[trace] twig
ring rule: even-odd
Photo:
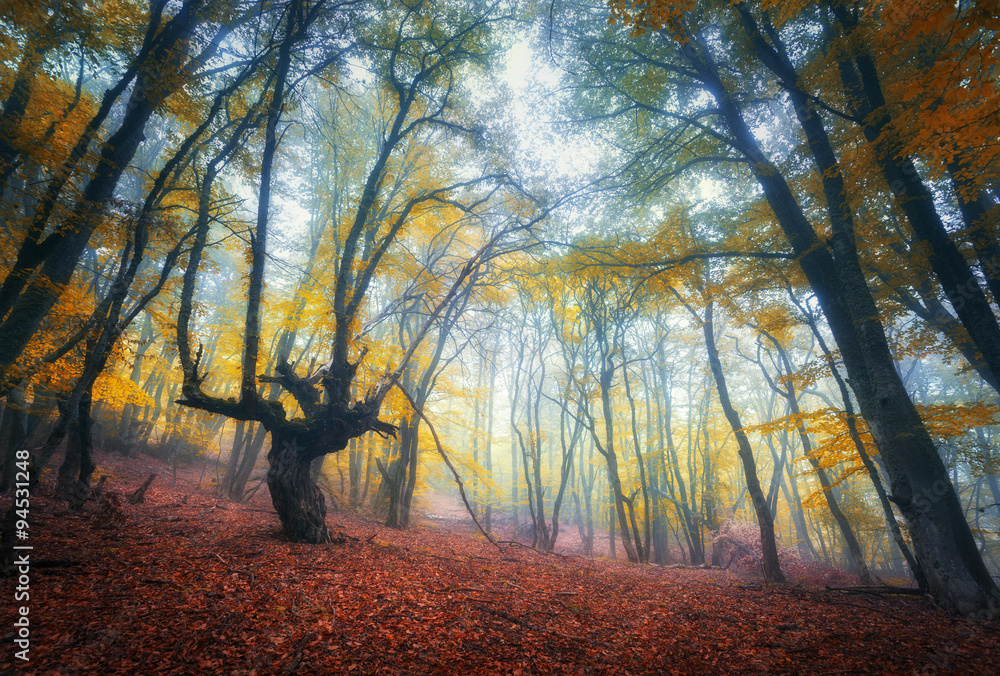
[[[74,567],[83,568],[84,566],[83,561],[73,560],[51,559],[44,559],[32,562],[31,566],[36,569],[51,568]]]
[[[914,595],[921,596],[927,593],[917,588],[894,587],[889,585],[879,586],[834,587],[826,585],[826,589],[830,591],[838,591],[850,594],[867,594],[879,596],[894,595]]]
[[[472,592],[495,593],[501,594],[506,593],[511,593],[507,590],[494,590],[482,588],[464,587],[459,587],[455,588],[446,588],[438,590],[431,590],[431,593],[441,593],[464,592]]]
[[[253,572],[248,570],[233,567],[217,553],[213,553],[214,557],[216,558],[228,568],[228,572],[244,574],[249,577],[249,588],[252,588],[255,582],[255,576]]]
[[[543,555],[548,555],[557,556],[566,560],[570,561],[577,557],[553,551],[543,550],[537,548],[517,541],[498,541],[494,544],[502,545],[515,546],[530,550]]]
[[[241,497],[241,502],[247,502],[254,496],[266,479],[266,475],[262,477],[252,489],[247,489]]]
[[[285,676],[294,673],[301,663],[303,658],[303,651],[311,636],[310,634],[305,634],[300,641],[296,650],[295,656],[291,662],[281,670],[280,675]]]

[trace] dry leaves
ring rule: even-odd
[[[579,558],[547,556],[518,546],[501,553],[478,537],[428,526],[401,533],[345,513],[329,514],[330,530],[343,533],[338,544],[311,546],[282,541],[265,495],[247,506],[218,502],[183,476],[172,489],[169,478],[153,484],[144,504],[122,507],[127,518],[120,528],[99,527],[91,515],[74,516],[42,496],[34,501],[31,662],[17,672],[65,674],[456,674],[953,673],[1000,673],[998,622],[974,622],[944,614],[922,597],[893,597],[787,586],[769,587],[720,571],[674,570]],[[120,468],[108,486],[123,493],[139,486],[148,468]],[[14,666],[9,637],[0,668]],[[12,595],[10,580],[2,588],[5,610]]]

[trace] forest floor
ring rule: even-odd
[[[30,663],[14,658],[15,579],[0,582],[3,645],[0,673],[77,674],[410,674],[1000,674],[1000,622],[963,619],[943,612],[924,597],[847,593],[801,582],[770,586],[726,571],[673,569],[538,552],[510,544],[501,551],[476,534],[453,532],[430,518],[408,532],[395,531],[347,512],[330,512],[327,520],[338,542],[315,547],[284,541],[264,488],[248,505],[219,501],[194,471],[182,471],[173,485],[168,468],[146,458],[123,461],[101,458],[102,471],[111,475],[104,490],[121,494],[121,509],[73,516],[43,491],[31,498]],[[123,497],[140,485],[150,471],[159,473],[142,504],[129,505]]]

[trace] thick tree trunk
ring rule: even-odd
[[[91,393],[88,389],[80,397],[80,402],[77,406],[76,419],[70,424],[69,435],[66,444],[66,456],[61,466],[56,480],[56,497],[69,502],[71,508],[83,503],[90,494],[90,479],[94,472],[93,419],[90,412],[91,400]]]
[[[298,445],[296,437],[272,430],[272,449],[268,456],[270,465],[267,476],[267,482],[273,504],[281,522],[285,534],[290,540],[317,544],[329,542],[331,538],[325,522],[326,510],[325,499],[310,475],[311,463],[316,456],[307,447]]]
[[[409,528],[412,503],[415,488],[418,459],[420,418],[414,415],[411,423],[412,429],[412,437],[409,444],[407,454],[405,479],[401,486],[399,506],[399,520],[398,527],[404,529]]]
[[[65,455],[57,473],[55,492],[56,497],[62,500],[69,500],[73,496],[81,469],[83,450],[82,437],[84,433],[78,413],[76,419],[71,422],[67,435]],[[89,420],[87,426],[89,431]]]
[[[819,301],[842,354],[861,409],[884,457],[893,486],[893,497],[909,523],[916,554],[928,578],[931,591],[941,604],[958,612],[969,613],[985,609],[999,592],[983,563],[962,508],[938,452],[899,378],[876,307],[859,264],[849,213],[837,213],[846,208],[844,184],[819,117],[810,101],[795,106],[816,156],[830,210],[833,233],[828,248],[823,245],[780,171],[764,155],[732,93],[725,87],[705,47],[694,42],[685,53],[719,106],[720,115],[746,158]]]
[[[1000,304],[1000,242],[997,237],[997,223],[1000,207],[985,188],[977,184],[977,177],[965,161],[964,153],[947,165],[956,199],[962,213],[967,235],[973,246],[980,264],[980,270],[985,278],[995,303]]]
[[[394,528],[404,528],[407,521],[402,513],[402,501],[409,472],[409,467],[411,456],[411,447],[414,443],[416,415],[414,419],[404,422],[399,429],[399,443],[397,451],[398,455],[386,466],[378,462],[379,471],[382,476],[382,481],[376,494],[375,503],[379,505],[388,505],[384,525]]]
[[[375,501],[376,505],[386,505],[386,514],[384,525],[388,527],[397,528],[399,523],[399,501],[401,491],[400,487],[405,473],[405,464],[401,457],[396,457],[387,467],[377,458],[376,464],[382,477],[382,481],[377,492]]]
[[[877,164],[889,189],[918,239],[927,245],[929,262],[956,314],[977,347],[992,376],[992,385],[1000,381],[1000,325],[976,276],[948,232],[934,202],[933,195],[922,179],[912,159],[904,154],[903,145],[893,130],[890,109],[885,100],[879,75],[873,57],[859,44],[853,43],[855,60],[841,60],[838,65],[846,94],[858,117],[865,119],[861,129],[874,152]],[[984,257],[987,267],[984,271],[989,281],[994,275],[995,260],[989,257],[998,251],[995,240],[988,247],[975,246],[977,253]],[[845,31],[850,35],[857,24],[845,9],[833,3],[834,12]],[[968,203],[961,209],[963,217],[974,219],[965,225],[971,229],[983,214]],[[974,236],[974,245],[990,238]],[[953,162],[955,171],[960,168]]]

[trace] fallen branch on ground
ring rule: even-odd
[[[866,594],[882,596],[891,595],[915,595],[919,596],[927,593],[917,588],[894,587],[889,585],[874,585],[872,586],[836,587],[826,586],[827,591],[838,591],[851,594]]]

